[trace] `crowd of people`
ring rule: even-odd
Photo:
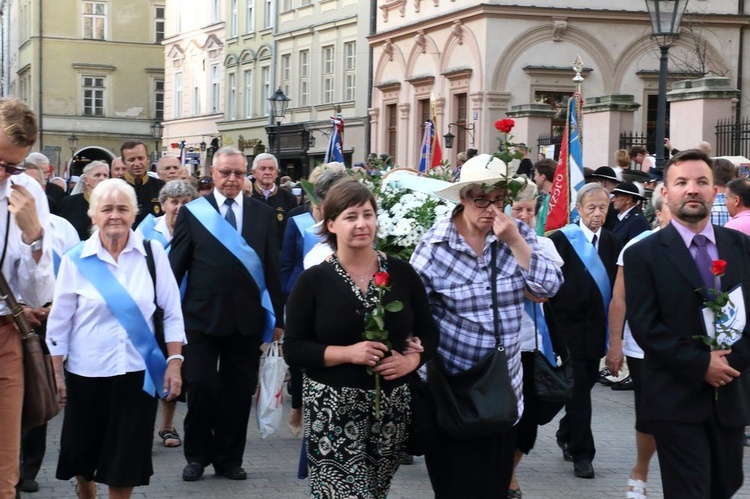
[[[731,315],[750,305],[750,228],[750,180],[737,177],[735,166],[696,149],[675,152],[663,170],[656,169],[645,148],[615,151],[614,164],[586,172],[587,184],[576,193],[577,222],[551,232],[545,231],[556,161],[523,159],[520,175],[497,157],[469,150],[437,196],[456,205],[451,214],[428,230],[407,262],[378,250],[378,204],[374,193],[342,164],[321,165],[311,172],[306,194],[292,179],[280,179],[276,157],[259,153],[250,166],[243,152],[229,146],[215,150],[209,176],[191,179],[177,157],[163,156],[151,170],[147,145],[139,140],[125,140],[115,162],[89,162],[72,191],[53,184],[46,156],[30,152],[38,133],[34,113],[18,100],[0,100],[0,195],[9,201],[0,204],[0,234],[5,233],[0,267],[51,354],[63,420],[56,478],[75,481],[78,498],[95,498],[97,483],[107,485],[111,498],[127,498],[153,476],[151,457],[155,429],[162,445],[184,450],[183,481],[200,481],[208,467],[229,480],[247,480],[243,457],[262,344],[283,339],[292,396],[289,429],[302,436],[302,464],[313,498],[384,498],[423,421],[421,380],[426,372],[459,377],[471,372],[497,349],[507,358],[507,396],[514,402],[515,421],[477,437],[435,424],[423,453],[436,498],[523,498],[517,470],[534,447],[542,413],[558,412],[556,441],[577,478],[595,479],[591,389],[605,374],[622,375],[619,389],[634,389],[637,460],[622,489],[629,499],[647,498],[650,459],[659,456],[665,498],[729,498],[741,487],[744,426],[750,422],[745,371],[750,367],[750,338],[743,318],[731,343],[708,345],[701,310],[732,292]],[[21,339],[7,304],[0,302],[0,499],[39,489],[35,479],[45,452],[46,426],[21,430],[23,382]],[[574,377],[570,399],[551,410],[535,391],[535,351],[554,363],[568,364]],[[188,403],[181,436],[174,419],[177,401]],[[726,263],[726,272],[710,272],[718,260]],[[380,160],[367,158],[366,173]]]

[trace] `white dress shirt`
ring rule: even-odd
[[[75,374],[88,377],[106,377],[144,370],[146,365],[123,327],[113,314],[100,294],[78,269],[67,254],[62,260],[52,307],[47,326],[47,342],[51,355],[68,355],[67,370]],[[103,246],[97,229],[84,244],[81,257],[96,255],[130,294],[153,331],[154,287],[147,265],[142,235],[131,230],[127,244],[116,261]],[[152,244],[156,273],[157,302],[164,311],[165,341],[186,343],[179,291],[165,251],[160,244]]]
[[[25,174],[21,174],[10,177],[0,184],[0,258],[7,233],[7,246],[2,271],[11,288],[19,301],[33,308],[39,307],[51,301],[55,285],[50,240],[47,234],[49,230],[49,208],[47,198],[38,182],[33,178]],[[30,245],[23,244],[22,233],[16,222],[15,216],[11,214],[9,228],[7,222],[7,210],[12,184],[23,185],[35,198],[37,215],[40,225],[45,233],[42,245],[42,255],[38,263],[34,261]],[[10,313],[5,300],[0,300],[0,315],[6,315]]]
[[[633,210],[637,205],[635,205],[633,206],[624,212],[620,213],[617,214],[617,216],[618,220],[622,220],[627,216],[629,212]]]
[[[52,250],[58,254],[61,258],[67,250],[73,247],[81,241],[77,231],[70,222],[63,218],[50,213],[50,242]]]
[[[232,209],[235,215],[236,221],[236,228],[238,232],[242,233],[243,221],[243,207],[244,195],[240,192],[234,199],[235,202],[232,205]],[[221,216],[225,218],[228,210],[228,208],[224,203],[227,198],[224,196],[215,188],[213,192],[220,212]]]
[[[598,248],[601,237],[601,233],[602,229],[601,227],[595,232],[593,232],[586,226],[580,221],[579,225],[589,243],[593,242],[593,238],[596,234],[597,240],[594,246],[598,253]]]
[[[169,230],[166,221],[166,216],[162,216],[157,218],[156,217],[156,222],[154,226],[154,231],[160,233],[163,237],[166,243],[171,243],[172,235]]]

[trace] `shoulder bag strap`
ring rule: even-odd
[[[148,270],[151,276],[154,289],[154,300],[156,304],[156,279],[155,262],[153,253],[151,240],[146,239],[148,240],[144,240],[144,247],[146,254],[146,258]]]
[[[491,276],[492,284],[491,282],[492,297],[493,319],[494,334],[496,342],[496,347],[501,345],[500,337],[498,329],[499,317],[497,291],[497,274],[496,259],[497,241],[491,245]]]
[[[10,225],[10,211],[7,209],[6,222],[6,230],[4,240],[2,257],[0,259],[0,298],[6,302],[8,307],[21,334],[24,339],[28,337],[36,334],[33,328],[31,327],[23,313],[23,307],[16,299],[2,271],[2,266],[6,258]]]

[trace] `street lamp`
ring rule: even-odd
[[[272,96],[268,98],[271,106],[271,110],[273,117],[276,121],[276,157],[280,167],[281,160],[280,155],[281,150],[280,133],[281,120],[284,118],[290,98],[285,95],[281,88],[278,88],[276,92]]]
[[[162,138],[163,134],[164,126],[156,119],[150,126],[152,138],[155,140],[154,157],[154,163],[158,161],[159,155],[159,143]]]
[[[454,122],[448,124],[448,133],[443,135],[444,140],[446,149],[452,149],[455,135],[451,133],[450,128],[451,126],[455,126],[467,132],[471,140],[471,146],[474,146],[474,137],[475,123],[473,122],[466,126]]]
[[[78,141],[78,137],[73,132],[67,139],[69,144],[70,152],[71,150],[70,171],[70,175],[73,176],[74,155],[77,148]]]
[[[662,176],[666,161],[664,153],[664,140],[666,133],[666,92],[668,69],[668,52],[673,41],[678,36],[681,21],[689,0],[645,0],[652,26],[652,35],[659,45],[661,53],[660,59],[657,116],[655,140],[656,158],[655,172],[658,176]]]

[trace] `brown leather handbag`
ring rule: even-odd
[[[22,415],[22,430],[45,424],[59,413],[57,387],[51,357],[45,343],[29,324],[24,315],[22,305],[17,302],[4,275],[0,271],[0,298],[4,299],[13,315],[14,319],[22,338],[24,387],[24,395]]]

